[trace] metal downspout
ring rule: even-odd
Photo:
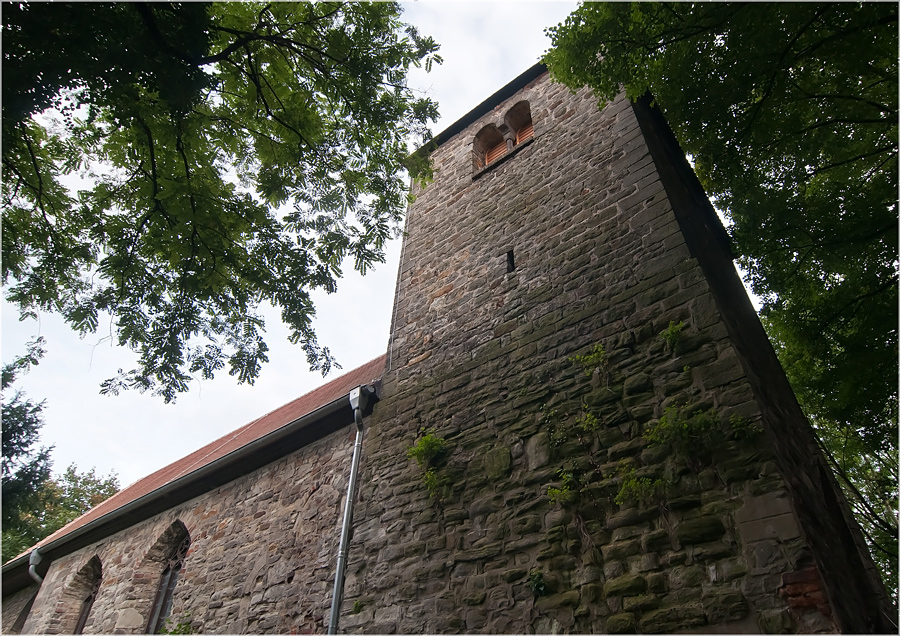
[[[29,554],[29,565],[28,572],[32,579],[40,585],[43,581],[43,578],[37,574],[36,567],[42,561],[43,557],[40,553],[38,548],[36,548]]]
[[[355,495],[357,477],[360,460],[364,430],[362,412],[374,391],[368,387],[357,387],[350,392],[349,397],[354,414],[354,419],[357,428],[352,460],[339,546],[331,610],[327,634],[336,634],[338,627],[340,608],[342,602],[346,564],[349,546],[349,539]]]

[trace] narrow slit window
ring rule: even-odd
[[[509,250],[506,254],[507,273],[510,273],[514,271],[516,267],[515,263],[514,252],[513,250]]]

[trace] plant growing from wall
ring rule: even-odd
[[[541,409],[544,413],[542,422],[548,433],[551,450],[555,451],[574,438],[584,450],[584,455],[593,469],[599,474],[600,466],[593,455],[592,449],[600,423],[600,419],[583,404],[581,412],[573,419],[569,416],[560,416],[556,409],[548,409],[546,405],[542,405]],[[573,457],[565,457],[566,462],[570,467],[562,466],[557,473],[562,482],[561,487],[549,486],[547,491],[551,503],[567,506],[576,502],[582,492],[578,482]]]
[[[662,502],[666,495],[666,483],[661,479],[652,479],[646,476],[638,477],[634,468],[630,466],[626,469],[620,470],[618,474],[622,477],[620,488],[614,500],[616,504],[621,506],[631,503],[645,503],[654,501]]]
[[[667,351],[673,354],[681,337],[681,333],[684,327],[683,321],[679,321],[676,325],[675,321],[670,321],[668,327],[658,334],[663,339]]]
[[[411,459],[415,459],[419,466],[425,468],[432,465],[443,457],[447,452],[447,445],[446,440],[437,436],[431,431],[426,431],[424,435],[419,438],[414,445],[407,450],[407,457]]]
[[[595,414],[588,410],[587,405],[582,405],[582,412],[575,418],[575,426],[577,431],[585,435],[591,434],[596,432],[600,425],[600,421]]]
[[[544,580],[544,576],[541,570],[535,569],[530,571],[527,583],[528,586],[535,598],[546,595],[547,591],[546,581]]]
[[[653,445],[668,444],[676,454],[686,461],[691,469],[698,473],[709,461],[709,457],[715,445],[724,440],[721,429],[717,424],[715,411],[711,409],[704,411],[699,409],[689,414],[684,406],[670,405],[660,419],[644,432],[644,437]]]
[[[733,413],[729,420],[732,439],[738,440],[749,439],[754,437],[762,433],[763,429],[760,423],[751,421],[743,417]]]
[[[444,498],[442,495],[444,488],[452,483],[450,477],[445,474],[439,472],[433,467],[426,470],[423,476],[423,481],[430,497],[440,501]]]
[[[551,449],[557,449],[569,439],[568,432],[563,424],[562,418],[557,409],[550,408],[545,404],[541,404],[540,411],[542,412],[541,421],[541,426],[545,429],[548,434]]]
[[[166,634],[193,634],[195,633],[192,626],[192,620],[190,614],[185,614],[178,618],[170,618],[166,619],[165,624],[159,633]]]
[[[653,445],[667,444],[693,471],[698,472],[711,462],[711,455],[718,446],[729,439],[736,440],[749,439],[761,433],[762,429],[758,424],[736,415],[731,416],[728,429],[721,422],[718,413],[713,409],[688,411],[686,406],[671,405],[666,408],[663,416],[642,434]]]
[[[598,417],[583,404],[580,413],[571,422],[569,414],[561,415],[558,410],[550,408],[545,404],[540,407],[543,414],[541,424],[548,434],[551,448],[556,449],[572,439],[573,435],[585,449],[589,453],[594,440],[594,434],[599,428],[601,423]]]
[[[565,470],[564,468],[560,468],[557,473],[560,478],[562,487],[558,488],[553,486],[549,487],[547,493],[551,503],[566,506],[574,503],[578,500],[579,492],[578,484],[572,471]]]
[[[601,343],[597,343],[593,347],[587,354],[573,356],[568,359],[582,368],[586,375],[590,376],[597,372],[602,373],[608,377],[609,360],[604,347]]]
[[[437,466],[446,456],[449,451],[446,440],[436,435],[431,431],[426,431],[407,451],[407,457],[415,460],[420,467],[424,469],[423,482],[430,497],[440,502],[444,499],[443,492],[452,482],[449,476],[440,471]]]

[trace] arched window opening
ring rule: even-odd
[[[95,555],[80,569],[74,575],[71,580],[62,591],[60,598],[47,629],[47,633],[68,633],[81,634],[87,625],[93,605],[99,591],[102,580],[102,565],[99,557]]]
[[[150,614],[146,632],[153,634],[160,633],[171,612],[173,599],[173,594],[190,545],[190,537],[185,529],[183,535],[180,540],[168,554],[164,562],[165,566],[160,576],[156,596]],[[184,528],[183,523],[180,528]]]
[[[100,588],[101,580],[99,577],[95,582],[89,593],[82,602],[76,625],[73,634],[82,634],[92,607]]]
[[[518,146],[524,144],[534,138],[534,131],[529,102],[524,100],[517,103],[507,111],[502,123],[485,125],[476,135],[473,142],[473,165],[475,173],[473,178],[478,178],[484,170],[504,157],[515,152]]]
[[[534,131],[529,102],[527,101],[520,101],[511,108],[507,113],[504,119],[505,124],[515,133],[515,145],[521,144],[534,136]]]
[[[506,140],[500,130],[493,124],[489,124],[482,129],[475,137],[473,145],[473,158],[476,170],[481,169],[494,162],[506,154],[508,150],[508,146]]]
[[[40,587],[36,587],[28,600],[16,618],[8,633],[13,634],[20,634],[31,611],[37,595],[40,590]]]

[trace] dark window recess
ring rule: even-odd
[[[8,633],[13,634],[20,634],[23,627],[33,606],[34,602],[39,591],[38,587],[34,592],[22,610]]]
[[[513,272],[516,268],[514,256],[514,250],[509,250],[506,254],[507,273]]]
[[[475,137],[473,144],[473,164],[476,171],[483,169],[488,165],[495,162],[507,153],[508,149],[508,145],[503,133],[495,124],[487,124]]]
[[[156,597],[152,609],[150,619],[148,623],[148,633],[154,634],[160,633],[171,611],[174,590],[190,544],[190,537],[186,535],[167,560],[165,568],[161,576]]]
[[[98,593],[102,581],[98,578],[94,583],[89,595],[83,600],[76,625],[73,634],[82,634],[95,599]]]

